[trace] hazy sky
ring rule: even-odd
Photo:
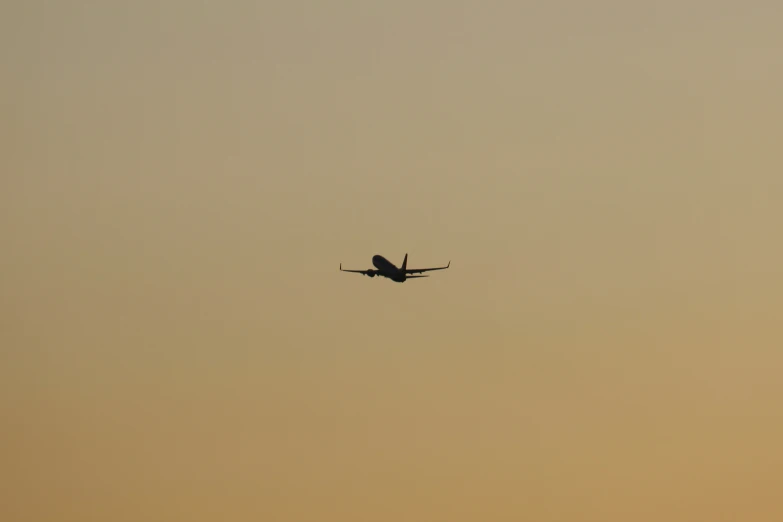
[[[783,9],[779,1],[532,2],[186,1],[11,0],[0,7],[0,239],[0,520],[11,522],[265,521],[274,522],[442,521],[761,522],[783,520],[783,321],[783,97]],[[366,269],[375,253],[419,267],[452,263],[450,270],[403,284],[338,272],[338,266]]]

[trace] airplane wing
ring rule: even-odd
[[[340,265],[340,271],[347,272],[355,273],[359,273],[364,275],[368,275],[369,273],[373,273],[375,272],[371,269],[367,270],[354,270],[342,269],[341,264]]]
[[[450,264],[450,260],[446,267],[423,268],[411,269],[406,269],[406,274],[412,274],[425,272],[430,271],[441,270],[449,268]]]

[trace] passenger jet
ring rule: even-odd
[[[372,262],[376,269],[358,270],[345,270],[340,266],[340,271],[358,273],[371,277],[379,276],[387,278],[395,282],[402,283],[409,279],[415,278],[430,277],[426,275],[407,275],[430,271],[447,269],[450,265],[450,261],[445,267],[407,269],[407,264],[408,254],[406,253],[401,267],[399,268],[382,256],[376,255],[372,257]]]

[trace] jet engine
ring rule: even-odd
[[[371,270],[368,270],[366,274],[369,277],[375,277],[375,271]]]

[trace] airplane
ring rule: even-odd
[[[372,278],[376,276],[385,277],[395,282],[402,283],[408,279],[430,277],[427,275],[407,275],[430,271],[447,269],[450,265],[450,260],[446,266],[440,267],[411,269],[407,268],[408,253],[406,253],[400,269],[381,255],[374,255],[372,258],[372,263],[376,268],[376,270],[371,269],[363,270],[349,270],[343,269],[340,262],[340,271],[362,274]]]

